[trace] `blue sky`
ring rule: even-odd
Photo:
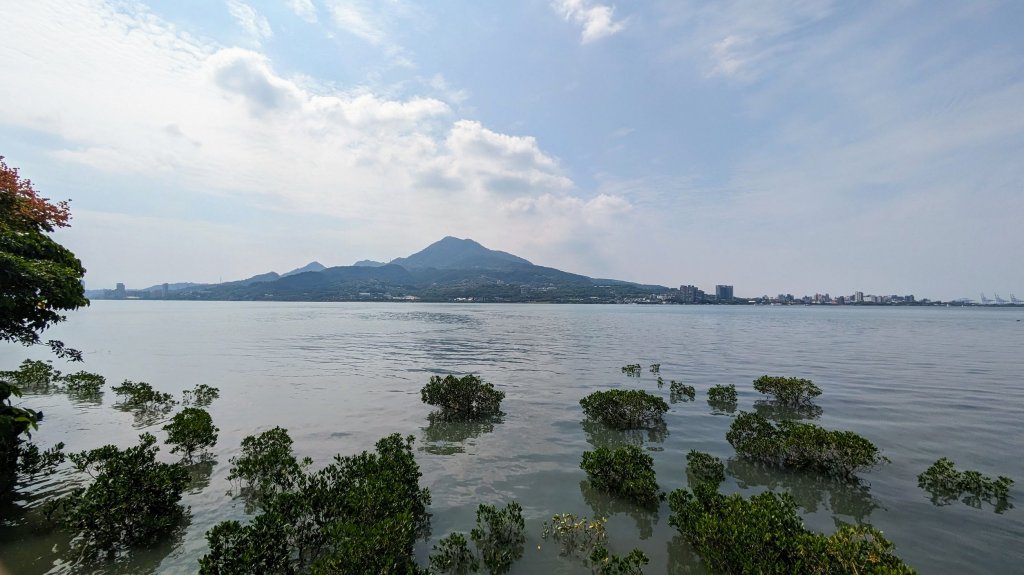
[[[734,284],[738,295],[892,293],[944,298],[1024,291],[1024,176],[1024,2],[834,2],[823,0],[610,3],[579,0],[501,2],[293,0],[264,1],[0,0],[0,57],[6,73],[0,88],[0,152],[49,198],[72,198],[73,226],[58,237],[84,260],[91,289],[122,281],[136,288],[166,281],[218,281],[295,268],[315,259],[330,266],[405,256],[446,235],[465,237],[566,271],[675,286]]]

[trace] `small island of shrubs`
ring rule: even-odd
[[[605,391],[597,391],[580,400],[580,404],[587,417],[616,429],[624,430],[655,426],[664,424],[663,414],[670,408],[663,399],[641,390],[626,390],[614,389]]]
[[[421,398],[423,402],[441,408],[434,416],[446,420],[464,420],[496,415],[500,415],[500,405],[506,394],[494,388],[493,384],[483,382],[480,377],[471,374],[459,378],[449,374],[443,378],[439,376],[432,376],[428,384],[421,389]]]

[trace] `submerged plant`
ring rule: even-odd
[[[123,398],[119,404],[127,409],[161,409],[172,406],[176,403],[171,394],[155,390],[149,383],[126,380],[121,384],[111,388],[117,395]]]
[[[653,466],[653,458],[636,445],[626,445],[613,449],[600,447],[592,451],[583,452],[580,466],[586,473],[592,485],[596,488],[606,491],[647,507],[655,507],[663,496],[658,487]]]
[[[182,404],[187,406],[192,405],[199,407],[208,407],[215,399],[219,398],[219,389],[205,384],[198,384],[191,390],[186,390],[182,392],[183,397]]]
[[[476,527],[471,531],[470,536],[480,552],[482,562],[492,574],[504,573],[508,571],[512,564],[523,555],[525,539],[525,525],[522,513],[522,507],[514,500],[500,510],[492,505],[480,504],[477,510]]]
[[[735,385],[731,384],[727,385],[713,385],[708,390],[708,403],[736,403],[738,399]]]
[[[424,403],[440,407],[439,416],[446,419],[474,419],[478,417],[500,415],[500,405],[505,396],[504,392],[495,389],[492,384],[483,382],[480,377],[470,374],[460,378],[450,375],[443,378],[439,376],[432,376],[428,384],[421,389],[421,398]]]
[[[26,359],[19,365],[19,370],[0,372],[0,380],[4,380],[17,387],[24,393],[31,394],[47,394],[61,391],[60,383],[61,372],[55,369],[50,362]]]
[[[602,547],[595,550],[590,559],[596,567],[595,572],[601,575],[643,575],[642,567],[650,562],[648,558],[640,549],[634,549],[625,556],[621,556],[610,554],[606,548]]]
[[[741,412],[732,423],[726,438],[740,457],[762,463],[786,467],[815,469],[837,477],[851,478],[857,471],[867,469],[888,461],[870,441],[853,432],[828,430],[812,424],[784,421],[774,424],[762,416],[747,412]]]
[[[474,553],[470,549],[464,534],[456,532],[445,537],[432,547],[432,551],[429,557],[430,566],[432,571],[454,575],[464,575],[477,572],[479,568],[479,561]]]
[[[821,389],[810,380],[792,377],[782,377],[765,375],[754,380],[753,385],[758,392],[772,396],[780,404],[792,407],[797,407],[810,404],[813,399],[822,393]]]
[[[723,496],[711,483],[700,483],[691,491],[684,489],[674,491],[669,495],[670,523],[695,550],[708,570],[715,573],[751,573],[770,574],[812,573],[816,574],[847,573],[882,575],[907,575],[916,573],[893,553],[895,545],[870,525],[844,526],[830,537],[805,529],[791,495],[765,492],[747,499],[738,494]]]
[[[173,417],[170,423],[163,428],[168,434],[166,444],[172,445],[171,453],[182,452],[186,460],[191,460],[194,453],[198,450],[204,450],[216,444],[218,428],[213,425],[211,417],[207,411],[197,408],[185,408]]]
[[[660,368],[661,364],[660,363],[656,363],[650,365],[649,369],[651,373],[656,374],[660,372]]]
[[[248,436],[241,441],[241,454],[230,459],[231,467],[227,480],[240,482],[243,493],[251,496],[258,501],[278,493],[286,491],[294,487],[303,474],[303,469],[312,462],[308,458],[299,463],[292,450],[292,440],[285,428],[275,427],[258,435]]]
[[[550,522],[545,522],[543,526],[542,539],[550,537],[561,544],[560,556],[580,559],[586,562],[595,549],[606,546],[607,536],[605,526],[607,519],[601,518],[590,521],[587,517],[578,517],[573,514],[554,514]]]
[[[590,418],[617,429],[628,429],[655,426],[664,423],[663,414],[668,411],[668,406],[664,400],[642,390],[626,390],[614,389],[605,391],[597,391],[580,400],[584,413]]]
[[[69,395],[81,399],[96,399],[100,396],[102,387],[106,384],[105,378],[101,375],[84,371],[78,371],[78,372],[66,375],[62,377],[65,392]]]
[[[709,482],[716,486],[725,480],[725,465],[721,460],[707,453],[694,450],[691,450],[687,455],[687,466],[686,471],[690,484],[694,485],[699,482]]]
[[[670,402],[675,403],[681,401],[692,401],[695,397],[695,389],[693,386],[685,385],[680,382],[672,380],[670,384]]]
[[[640,377],[642,370],[642,366],[639,364],[629,364],[621,368],[622,373],[624,373],[628,376],[633,377]]]
[[[930,493],[932,502],[937,505],[946,505],[963,496],[964,503],[979,508],[983,501],[991,503],[999,514],[1014,506],[1008,502],[1010,488],[1015,482],[1007,476],[999,476],[995,479],[972,470],[958,471],[953,461],[943,456],[918,477],[918,485]]]
[[[413,438],[394,434],[378,440],[375,451],[348,456],[336,456],[332,463],[314,474],[302,473],[281,491],[268,495],[262,505],[262,511],[246,526],[234,521],[222,522],[208,532],[209,552],[200,559],[200,574],[243,573],[321,573],[344,574],[385,573],[415,573],[419,571],[413,553],[414,541],[430,521],[426,509],[430,502],[429,490],[419,487],[420,472],[412,451]]]
[[[152,434],[141,434],[139,445],[122,450],[112,445],[68,455],[77,470],[90,475],[94,480],[88,486],[75,488],[66,496],[48,504],[47,516],[56,516],[61,523],[75,532],[85,550],[111,555],[135,546],[150,544],[179,525],[187,512],[179,502],[189,479],[189,473],[184,466],[156,461],[156,439]]]

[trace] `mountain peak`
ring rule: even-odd
[[[293,270],[283,274],[281,277],[285,277],[307,272],[318,272],[322,271],[327,268],[320,263],[316,261],[312,261],[304,266]]]
[[[505,269],[527,265],[533,265],[529,261],[503,251],[491,250],[471,239],[462,239],[451,236],[447,236],[428,246],[422,250],[405,258],[398,258],[389,262],[408,268],[435,268],[442,269],[465,268],[488,269]]]

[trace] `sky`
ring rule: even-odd
[[[330,266],[406,256],[449,234],[574,273],[672,286],[732,284],[738,296],[873,293],[948,299],[1024,292],[1024,2],[763,0],[605,2],[594,0],[450,1],[248,0],[0,0],[0,153],[47,198],[71,200],[73,225],[55,235],[84,261],[87,288],[235,280],[270,271],[284,272],[314,260]]]

